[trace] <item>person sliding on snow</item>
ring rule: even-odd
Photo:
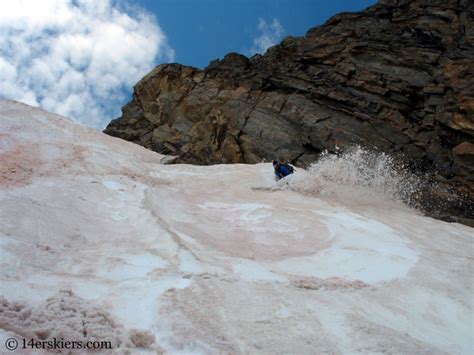
[[[294,168],[293,167],[282,160],[279,162],[275,160],[273,162],[274,171],[276,178],[277,181],[291,174],[293,174],[294,170]]]

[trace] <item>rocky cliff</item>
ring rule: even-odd
[[[402,156],[415,172],[431,173],[439,182],[455,186],[468,197],[462,205],[450,206],[450,214],[471,218],[474,185],[474,4],[467,0],[385,0],[361,12],[338,14],[321,26],[310,29],[304,37],[288,37],[262,55],[249,58],[234,52],[212,62],[203,70],[177,64],[159,65],[135,86],[132,102],[123,107],[123,115],[109,124],[104,132],[142,145],[160,153],[178,156],[177,161],[200,164],[254,162],[282,157],[298,165],[306,165],[316,160],[323,150],[335,151],[336,147],[344,148],[355,144]]]

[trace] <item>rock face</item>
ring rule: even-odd
[[[345,148],[355,144],[402,156],[415,171],[432,173],[437,180],[460,188],[467,197],[463,205],[449,206],[449,213],[473,219],[472,204],[474,192],[474,4],[467,0],[386,0],[359,13],[342,13],[328,20],[324,25],[310,29],[304,37],[288,37],[262,55],[256,55],[250,58],[233,53],[212,62],[204,70],[176,64],[159,65],[135,86],[132,101],[124,107],[122,116],[109,124],[104,132],[142,145],[157,152],[178,156],[176,161],[199,164],[255,162],[282,157],[302,167],[316,160],[323,150],[335,151],[336,147]]]

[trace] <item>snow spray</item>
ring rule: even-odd
[[[354,202],[360,204],[401,203],[411,207],[418,207],[419,195],[423,188],[425,183],[421,177],[410,172],[402,162],[389,155],[382,152],[372,151],[356,146],[345,151],[332,154],[326,151],[321,154],[319,159],[304,171],[299,168],[299,173],[290,176],[280,183],[282,187],[286,186],[290,189],[301,193],[334,199],[347,203]]]

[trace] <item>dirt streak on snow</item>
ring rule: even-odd
[[[256,353],[369,353],[473,353],[473,228],[426,218],[402,205],[364,202],[362,206],[275,188],[271,164],[198,166],[162,164],[166,157],[73,123],[59,116],[12,101],[0,101],[0,285],[0,336],[50,338],[55,336],[112,340],[116,347],[173,352],[217,353],[221,352]]]

